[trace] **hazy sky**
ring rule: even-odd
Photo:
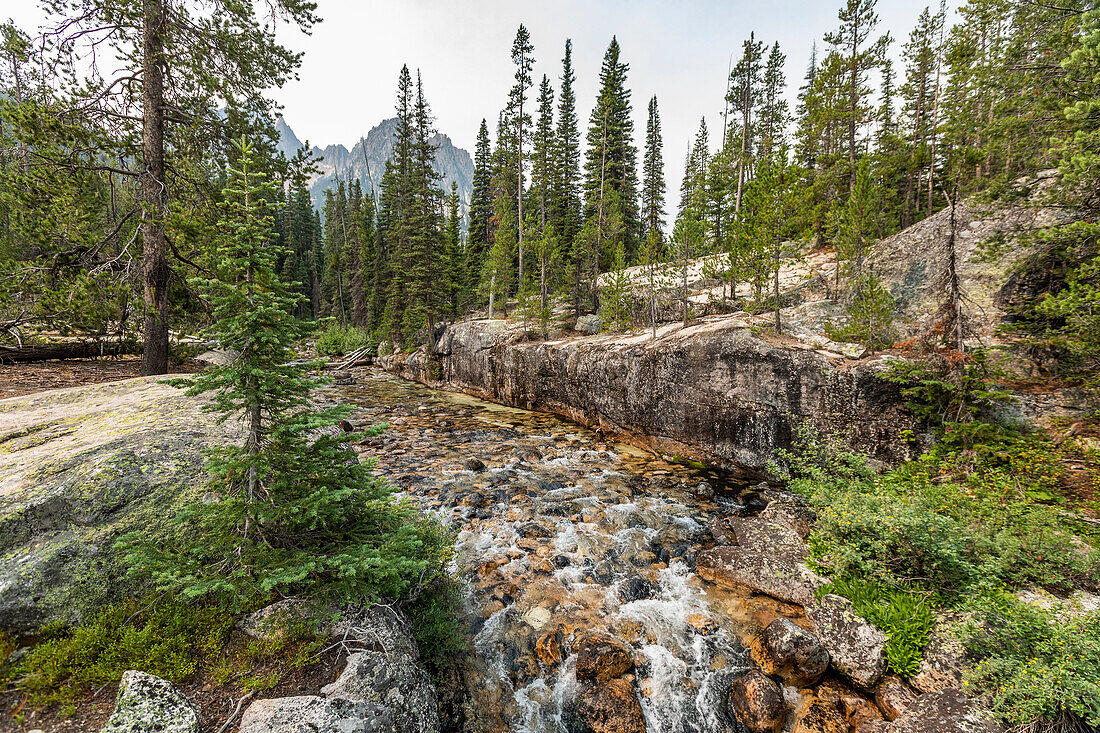
[[[420,71],[439,129],[472,153],[479,120],[486,117],[494,134],[496,117],[514,80],[509,48],[518,25],[523,22],[531,33],[535,56],[534,84],[546,73],[557,90],[565,39],[573,38],[579,116],[584,130],[595,95],[600,61],[613,34],[617,37],[628,65],[639,147],[644,135],[647,100],[657,94],[663,124],[670,207],[676,198],[686,152],[702,115],[706,115],[714,143],[721,127],[722,101],[731,54],[736,58],[750,31],[767,44],[777,40],[788,57],[787,76],[793,95],[802,79],[813,42],[837,26],[838,0],[372,0],[318,0],[323,21],[309,37],[293,31],[281,34],[285,43],[305,52],[299,80],[276,92],[287,121],[301,139],[323,146],[330,143],[352,144],[379,121],[392,115],[397,76],[403,62]],[[926,2],[878,0],[881,28],[895,36],[894,56]],[[37,0],[6,0],[0,14],[10,16],[26,28],[38,21]]]

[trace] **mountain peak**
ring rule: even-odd
[[[314,145],[312,152],[319,161],[320,174],[310,181],[310,191],[314,206],[320,208],[325,190],[336,187],[338,181],[359,180],[364,192],[374,191],[379,183],[387,162],[392,156],[397,127],[397,117],[381,120],[349,148],[342,144],[331,144],[323,148]],[[455,147],[448,135],[438,132],[430,139],[436,150],[435,170],[443,176],[440,184],[444,191],[449,191],[452,182],[457,182],[462,213],[466,213],[472,190],[473,162],[468,151]],[[278,148],[289,158],[305,146],[281,116],[276,122],[279,139]]]

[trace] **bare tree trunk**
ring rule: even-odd
[[[780,267],[780,236],[777,232],[774,243],[774,287],[775,309],[775,331],[777,335],[781,332],[780,291],[780,279],[779,275]]]
[[[956,264],[956,243],[957,221],[956,214],[958,195],[958,188],[956,184],[951,194],[947,260],[946,265],[947,293],[946,316],[949,345],[957,351],[963,351],[963,320],[961,310],[961,293]]]
[[[164,226],[167,193],[164,158],[164,77],[165,65],[163,42],[166,20],[165,0],[143,0],[143,148],[144,168],[140,176],[141,186],[143,261],[142,271],[145,312],[144,343],[141,370],[144,375],[165,374],[168,368],[168,286],[171,274],[166,254],[166,238]]]
[[[491,321],[494,316],[496,272],[495,272],[491,275],[490,284],[488,313],[488,317]]]

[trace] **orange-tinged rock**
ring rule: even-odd
[[[577,706],[577,715],[583,725],[593,733],[645,733],[646,729],[644,714],[635,691],[629,682],[623,679],[611,679],[590,689],[582,695]]]
[[[708,635],[717,631],[719,627],[718,623],[712,618],[703,614],[693,613],[688,617],[688,624],[698,633],[704,635]]]
[[[620,639],[601,631],[592,631],[581,636],[573,646],[577,655],[576,673],[577,679],[604,681],[620,676],[632,668],[634,664],[630,647]]]

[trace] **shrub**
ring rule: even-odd
[[[976,619],[964,633],[964,643],[975,662],[963,682],[968,691],[987,695],[994,710],[1012,724],[1037,728],[1037,723],[1052,724],[1071,730],[1100,726],[1100,614],[1093,613],[1067,618],[1020,601],[1008,593],[992,593],[981,598]]]
[[[1056,509],[1038,502],[1034,488],[1047,486],[1058,471],[1041,456],[1043,441],[1018,434],[971,449],[944,442],[917,460],[876,476],[857,457],[801,432],[795,450],[784,455],[791,488],[805,495],[818,514],[818,527],[809,539],[815,561],[823,570],[844,577],[872,577],[892,585],[901,580],[936,590],[951,605],[973,590],[1001,585],[1015,587],[1035,583],[1058,591],[1090,578],[1095,572],[1096,558],[1080,552]]]
[[[315,348],[317,354],[323,356],[330,356],[335,355],[342,356],[372,345],[372,339],[370,333],[363,329],[353,326],[344,327],[334,323],[330,323],[318,338]]]
[[[53,624],[42,630],[43,640],[12,670],[12,678],[29,694],[29,703],[35,707],[69,703],[78,692],[118,681],[126,670],[135,669],[176,682],[185,681],[194,674],[200,660],[219,652],[237,618],[211,605],[187,605],[159,602],[144,606],[136,601],[129,601],[104,609],[88,624],[71,630]]]
[[[407,611],[412,623],[413,631],[424,665],[437,681],[441,681],[445,673],[454,663],[456,655],[464,651],[466,647],[465,637],[459,621],[463,590],[459,582],[442,569],[448,568],[454,557],[455,534],[434,520],[424,519],[421,530],[431,547],[435,548],[432,558],[432,564],[436,571],[427,576],[415,593],[415,597],[407,604]]]
[[[922,657],[922,653],[935,620],[933,609],[936,603],[933,595],[902,586],[893,587],[879,581],[851,577],[834,581],[824,588],[823,592],[833,593],[849,599],[858,614],[883,631],[887,637],[885,652],[890,668],[897,674],[908,677],[918,672]]]

